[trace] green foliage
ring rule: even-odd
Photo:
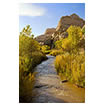
[[[55,48],[64,50],[68,52],[72,51],[73,49],[77,49],[77,46],[80,41],[82,38],[82,31],[80,27],[72,26],[71,26],[67,29],[68,35],[68,37],[64,39],[59,40],[55,42]]]
[[[85,35],[85,26],[83,26],[82,30],[82,34]]]
[[[62,77],[67,79],[69,81],[79,86],[85,87],[85,55],[84,51],[85,45],[85,40],[84,36],[85,32],[85,28],[80,29],[82,28],[75,26],[71,26],[67,29],[68,35],[68,37],[60,41],[55,42],[57,43],[56,45],[56,47],[58,43],[58,46],[61,46],[56,48],[59,48],[60,51],[61,49],[63,53],[61,54],[63,55],[59,55],[59,53],[55,54],[59,56],[56,56],[55,64],[55,68],[56,68],[58,74],[62,76]],[[65,52],[67,53],[64,53]]]
[[[34,52],[33,52],[31,56],[22,56],[24,57],[20,56],[19,57],[19,68],[25,70],[23,71],[31,72],[37,64],[42,63],[40,62],[46,59],[46,57],[42,52],[38,52],[36,51]]]
[[[62,46],[62,48],[66,51],[70,52],[72,48],[71,44],[72,46],[72,40],[67,38],[66,37],[63,41]]]
[[[19,33],[22,35],[24,35],[34,37],[34,35],[32,33],[32,28],[30,28],[30,25],[27,25],[27,26],[23,28],[22,32]]]
[[[34,83],[34,67],[42,61],[46,59],[45,53],[44,55],[40,50],[40,46],[38,42],[36,41],[35,40],[33,37],[30,26],[29,25],[25,28],[24,28],[20,34],[19,39],[19,101],[22,102],[30,102],[31,100],[32,95],[32,91]]]
[[[55,63],[55,67],[57,71],[58,74],[63,74],[63,77],[64,75],[66,79],[71,82],[79,86],[85,87],[85,56],[83,52],[82,54],[78,55],[71,54],[73,55],[68,54],[58,55],[56,58]]]
[[[19,101],[22,102],[26,103],[27,102],[31,102],[31,98],[33,94],[32,93],[34,82],[34,74],[31,73],[27,75],[26,76],[24,71],[20,69],[19,76]]]
[[[44,46],[41,46],[41,51],[46,54],[50,53],[50,46],[46,45],[42,45]]]
[[[51,50],[50,55],[56,56],[64,53],[64,51],[60,50]]]
[[[71,46],[69,46],[73,49],[77,49],[77,45],[82,37],[82,32],[80,27],[72,26],[71,26],[67,29],[68,35],[68,40],[71,40]]]
[[[76,43],[75,44],[79,41],[82,36],[82,32],[80,27],[74,26],[70,26],[67,30],[68,34],[68,38],[71,39],[73,40],[71,41],[75,41],[72,43]]]
[[[40,49],[40,47],[37,41],[36,41],[31,37],[24,35],[20,34],[19,39],[19,55],[22,56],[26,55],[30,55],[33,54],[31,53]]]
[[[62,42],[63,40],[62,39],[55,42],[55,48],[60,49],[62,48]]]

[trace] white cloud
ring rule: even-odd
[[[22,16],[43,16],[45,14],[46,10],[46,9],[39,6],[38,6],[31,4],[27,4],[23,3],[25,4],[20,4],[19,7],[19,15]]]

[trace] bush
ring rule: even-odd
[[[42,61],[47,59],[47,57],[45,56],[46,55],[41,52],[36,52],[38,51],[34,52],[33,51],[32,56],[22,56],[24,57],[20,56],[19,59],[19,64],[20,62],[19,67],[19,68],[23,68],[25,70],[23,71],[31,72],[37,64],[41,63]]]
[[[31,56],[31,53],[35,51],[39,51],[40,47],[37,41],[36,41],[32,38],[28,36],[22,35],[22,33],[19,37],[19,56],[25,56],[26,55]]]
[[[38,42],[34,40],[36,39],[33,38],[33,35],[31,35],[31,29],[29,25],[27,27],[23,29],[24,30],[20,33],[19,40],[19,102],[31,102],[31,99],[33,94],[32,89],[33,91],[34,79],[34,74],[35,74],[33,69],[34,69],[35,66],[40,63],[47,58],[45,54],[42,54],[44,53],[40,51],[40,46]]]
[[[56,56],[64,53],[64,51],[60,50],[51,50],[50,55]]]
[[[32,57],[27,56],[21,57],[20,55],[19,60],[19,93],[20,99],[19,97],[20,102],[28,102],[32,101],[30,100],[32,96],[32,91],[34,84],[34,73],[31,72],[35,72],[33,70],[35,66],[41,62],[42,61],[46,59],[46,56],[42,55],[44,54],[40,52],[34,52],[33,54],[32,52]]]
[[[67,38],[66,37],[63,41],[62,46],[63,50],[70,52],[72,48],[71,44],[72,46],[72,40]]]
[[[19,102],[22,102],[20,103],[25,102],[23,103],[31,102],[31,101],[33,94],[32,92],[34,84],[34,74],[31,73],[27,75],[26,74],[25,76],[23,71],[20,71],[19,76]]]
[[[50,51],[50,46],[46,45],[42,45],[44,46],[41,46],[41,51],[46,54],[49,54],[51,50]]]
[[[53,52],[53,55],[59,55],[57,56],[56,57],[55,63],[55,67],[57,71],[57,72],[61,77],[62,78],[66,79],[71,82],[79,86],[84,87],[85,87],[85,51],[84,53],[85,47],[85,40],[84,36],[85,32],[85,28],[81,29],[80,27],[75,26],[71,26],[67,29],[68,35],[68,37],[62,40],[61,38],[61,40],[56,42],[57,49],[58,48],[60,48],[59,51],[57,50],[58,51],[51,52],[51,55]],[[61,51],[60,53],[58,52],[60,51]],[[58,54],[63,54],[61,55]]]
[[[84,53],[82,53],[78,55],[72,54],[71,55],[69,54],[58,55],[56,58],[55,63],[55,67],[57,71],[58,74],[62,74],[67,80],[79,86],[84,87],[85,87],[85,57]]]
[[[61,40],[57,40],[54,45],[55,45],[55,48],[60,49],[62,49],[62,45],[63,39],[59,39]]]

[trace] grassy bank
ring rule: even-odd
[[[53,50],[50,51],[52,52],[48,53],[53,56],[57,56],[58,55],[66,53],[62,50],[53,49]]]
[[[42,61],[47,59],[46,55],[40,50],[40,46],[38,42],[36,41],[35,40],[32,34],[31,33],[31,29],[29,25],[27,27],[23,29],[19,36],[19,102],[24,103],[30,102],[33,100],[31,100],[34,93],[32,92],[34,84],[35,79],[35,75],[34,68],[35,66],[42,62]]]
[[[85,87],[85,61],[84,63],[85,59],[84,53],[79,55],[75,55],[71,54],[73,55],[68,54],[58,55],[56,58],[55,63],[55,67],[57,71],[57,72],[61,77],[62,78],[66,79],[66,80],[71,82],[72,83],[76,84],[78,86]]]
[[[34,67],[40,63],[47,58],[46,57],[45,55],[40,52],[36,52],[32,53],[32,56],[30,57],[27,56],[23,57],[20,56],[19,59],[19,101],[22,102],[31,102],[31,98],[33,95],[33,93],[32,92],[35,80],[35,76]]]
[[[68,38],[63,39],[59,40],[55,43],[55,48],[57,48],[60,50],[54,51],[58,53],[56,53],[52,54],[55,55],[59,55],[57,56],[56,56],[55,65],[55,69],[56,67],[57,72],[60,76],[63,79],[61,80],[66,80],[78,86],[85,88],[85,37],[84,39],[85,35],[85,31],[83,34],[83,30],[79,27],[74,26],[70,26],[67,31],[68,33]],[[57,52],[61,51],[60,53]]]

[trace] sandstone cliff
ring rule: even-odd
[[[36,38],[37,41],[41,44],[45,44],[51,46],[52,46],[53,43],[58,40],[62,38],[64,38],[68,36],[68,33],[66,31],[71,25],[80,26],[81,28],[85,25],[85,21],[77,15],[75,14],[73,14],[69,16],[62,16],[59,22],[58,23],[57,27],[55,28],[48,28],[43,35],[41,35],[37,37]]]
[[[77,15],[75,14],[73,14],[69,16],[65,16],[61,17],[60,21],[58,22],[58,26],[56,27],[56,31],[53,35],[53,37],[54,41],[58,40],[62,38],[64,38],[68,36],[68,33],[66,31],[71,25],[78,26],[80,26],[82,29],[83,25],[84,27],[85,21]]]
[[[52,34],[55,33],[56,29],[54,28],[50,28],[46,29],[45,33],[42,35],[36,37],[35,39],[42,45],[47,45],[51,46],[52,42]]]

